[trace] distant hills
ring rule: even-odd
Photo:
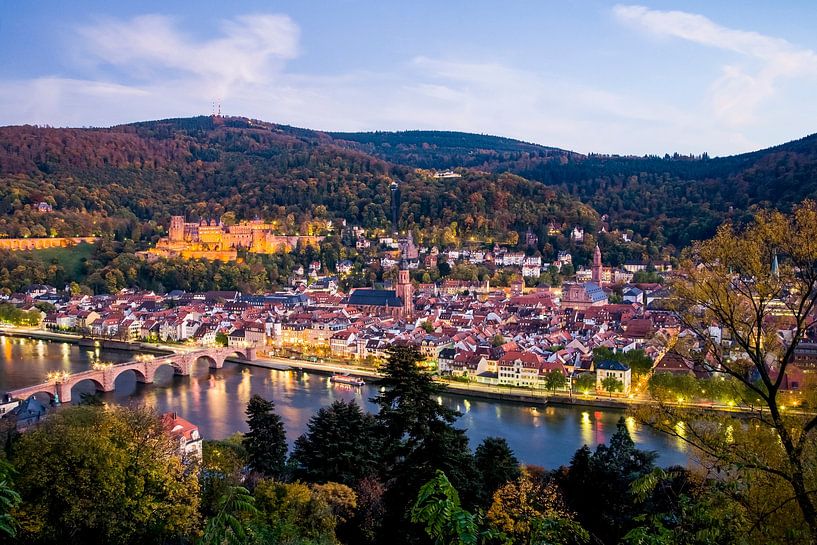
[[[461,167],[475,168],[489,172],[510,172],[560,189],[574,196],[609,218],[611,226],[621,229],[631,229],[637,233],[679,246],[711,235],[717,225],[729,218],[739,220],[759,207],[775,207],[786,208],[803,199],[817,197],[817,134],[768,149],[721,158],[677,156],[648,157],[589,155],[498,137],[454,132],[406,131],[402,132],[329,133],[333,138],[347,142],[349,146],[392,162],[423,168],[443,169]]]
[[[548,237],[546,226],[551,222],[566,229],[578,224],[594,234],[602,227],[620,234],[601,235],[602,244],[611,247],[613,260],[643,255],[657,256],[667,244],[678,248],[710,235],[724,219],[742,220],[759,207],[785,207],[817,193],[817,135],[764,150],[723,158],[673,156],[633,157],[590,155],[499,137],[456,132],[418,131],[359,133],[329,133],[239,118],[202,117],[150,121],[100,129],[59,129],[25,126],[0,128],[0,235],[87,234],[107,230],[123,238],[148,241],[158,237],[171,214],[183,214],[192,219],[218,217],[232,211],[239,219],[259,216],[283,219],[293,231],[307,227],[314,218],[336,219],[371,228],[388,228],[389,184],[396,179],[402,182],[404,228],[412,229],[423,242],[447,244],[457,241],[511,242],[530,225],[540,237],[540,249],[548,253],[573,244],[561,237]],[[433,178],[428,169],[456,169],[461,178]],[[55,212],[45,215],[32,210],[39,200],[51,203]],[[622,232],[634,242],[622,243]]]

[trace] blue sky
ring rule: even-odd
[[[586,152],[646,154],[672,152],[724,155],[775,145],[817,131],[817,2],[752,2],[747,1],[622,3],[598,1],[386,1],[96,2],[92,1],[44,2],[7,2],[0,10],[0,124],[44,124],[58,126],[102,126],[148,119],[209,114],[214,100],[220,99],[224,113],[324,130],[384,130],[417,129],[460,130],[501,135]]]

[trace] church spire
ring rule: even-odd
[[[603,269],[602,256],[600,248],[597,243],[594,252],[593,262],[592,269],[592,281],[600,286],[602,282],[603,273]]]

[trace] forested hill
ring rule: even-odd
[[[742,219],[760,206],[786,207],[807,197],[817,196],[817,135],[765,150],[723,158],[674,156],[638,157],[588,155],[498,137],[455,132],[422,131],[362,133],[326,133],[245,119],[202,117],[143,122],[102,129],[57,129],[26,126],[0,128],[0,236],[80,235],[114,231],[119,238],[156,239],[172,213],[193,219],[219,217],[231,211],[238,220],[259,217],[281,220],[288,232],[309,230],[315,220],[336,219],[371,228],[388,226],[389,185],[394,179],[402,182],[404,227],[414,229],[421,241],[446,244],[458,240],[509,241],[532,225],[543,240],[547,222],[597,229],[600,215],[607,215],[607,227],[650,242],[626,251],[656,253],[667,243],[681,248],[693,240],[708,237],[724,219]],[[462,178],[434,178],[417,169],[459,168]],[[54,206],[54,213],[40,214],[32,208],[42,200]]]
[[[466,167],[497,171],[511,171],[524,170],[532,164],[546,164],[552,162],[562,164],[582,156],[573,152],[502,137],[450,131],[404,131],[396,132],[345,133],[331,132],[327,134],[353,148],[378,156],[395,163],[430,169],[444,169],[454,167]]]
[[[711,158],[705,155],[693,157],[674,155],[638,157],[581,154],[502,138],[474,134],[427,131],[330,133],[334,138],[346,142],[349,147],[362,150],[390,161],[416,167],[441,169],[472,167],[491,172],[510,172],[560,188],[578,198],[602,214],[608,214],[611,228],[628,229],[657,241],[682,246],[693,240],[710,236],[717,225],[729,218],[739,220],[759,207],[787,207],[805,198],[817,196],[817,134],[772,148],[729,157]]]
[[[238,118],[198,117],[145,122],[102,129],[59,129],[25,126],[0,128],[0,236],[82,235],[114,231],[119,238],[156,239],[173,214],[182,214],[191,219],[216,218],[232,212],[237,220],[258,217],[280,220],[286,232],[308,232],[320,220],[335,219],[370,228],[389,226],[389,184],[398,179],[402,185],[404,227],[411,228],[426,242],[453,242],[457,240],[512,240],[529,226],[544,226],[548,221],[597,227],[598,214],[560,190],[510,174],[494,174],[471,171],[456,179],[434,179],[407,167],[394,164],[335,141],[327,134]],[[53,205],[54,213],[42,214],[33,208],[41,200]]]

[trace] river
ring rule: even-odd
[[[147,404],[162,412],[172,411],[198,425],[204,438],[222,439],[234,433],[246,431],[244,409],[251,396],[256,393],[275,401],[277,411],[284,421],[290,442],[305,431],[308,420],[320,407],[328,405],[337,399],[354,400],[373,413],[377,408],[368,400],[377,394],[376,387],[369,385],[359,388],[331,384],[326,375],[273,370],[227,362],[221,370],[210,370],[202,360],[188,377],[174,376],[171,368],[164,366],[157,371],[154,384],[148,385],[137,383],[132,372],[124,373],[117,378],[116,391],[104,394],[104,400],[120,404]],[[552,468],[568,463],[574,452],[584,444],[595,445],[608,441],[623,413],[619,410],[553,406],[538,408],[522,404],[475,399],[454,395],[443,395],[440,402],[463,413],[456,425],[466,429],[473,448],[486,436],[504,436],[522,462]],[[132,360],[134,352],[92,349],[64,343],[0,336],[0,392],[42,382],[50,371],[75,372],[88,369],[94,361],[119,362]],[[627,418],[627,426],[639,448],[657,451],[659,465],[688,464],[688,456],[683,443],[637,424],[632,418]],[[79,401],[81,393],[95,391],[91,382],[85,381],[74,386],[72,398]]]

